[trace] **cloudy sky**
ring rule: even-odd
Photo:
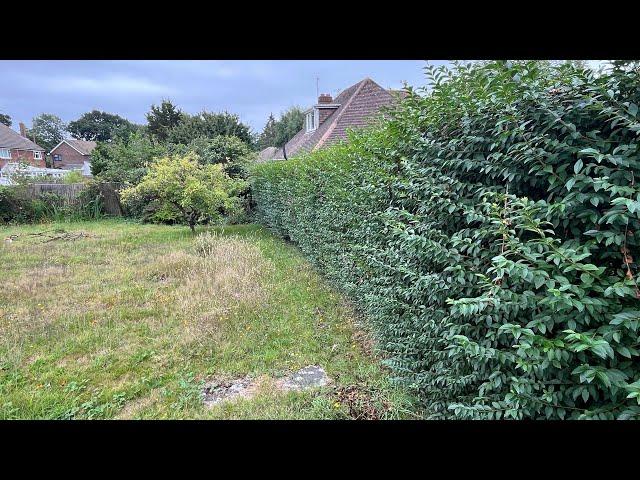
[[[305,107],[314,103],[316,98],[316,78],[319,77],[319,93],[336,93],[368,76],[385,88],[400,88],[405,81],[414,86],[424,85],[423,69],[426,61],[317,61],[245,61],[79,61],[0,61],[0,112],[11,115],[16,131],[21,120],[30,127],[32,117],[44,112],[56,114],[66,122],[74,120],[87,111],[97,109],[120,115],[136,123],[145,123],[145,115],[152,103],[158,103],[164,98],[170,99],[184,111],[194,114],[204,109],[213,112],[226,110],[235,113],[256,132],[261,130],[270,112],[276,115],[292,105]],[[447,62],[435,60],[428,63],[441,64]]]

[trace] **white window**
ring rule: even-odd
[[[42,152],[40,151],[35,151],[33,152],[34,158],[35,160],[39,160],[42,159]]]
[[[0,158],[5,159],[11,159],[11,152],[9,149],[5,148],[0,148]]]
[[[306,122],[305,120],[306,127],[306,131],[309,132],[317,129],[318,123],[318,117],[319,117],[318,113],[318,109],[313,109],[313,110],[307,113],[306,116]]]

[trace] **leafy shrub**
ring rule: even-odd
[[[153,221],[166,222],[178,221],[189,225],[193,232],[196,224],[207,223],[221,223],[226,216],[237,215],[242,206],[241,199],[237,196],[246,189],[246,182],[230,178],[223,170],[222,164],[201,165],[193,153],[183,157],[167,157],[159,159],[150,166],[148,172],[136,186],[127,188],[120,193],[125,207],[133,204],[139,207],[141,201],[154,202],[154,211],[151,217]]]
[[[19,186],[0,186],[0,223],[4,224],[13,223],[22,223],[34,220],[35,214],[31,200],[24,195],[24,189]]]
[[[99,191],[96,192],[91,189],[85,189],[74,202],[68,202],[65,197],[55,193],[43,193],[38,198],[30,200],[30,207],[33,211],[32,220],[41,222],[52,221],[70,221],[91,220],[99,218],[103,215],[101,197]]]
[[[93,182],[81,191],[75,202],[70,203],[66,201],[64,197],[54,193],[45,193],[36,198],[32,198],[26,191],[26,185],[5,186],[0,188],[0,223],[22,223],[56,221],[72,221],[96,219],[104,214],[102,207],[102,198],[97,183]]]
[[[156,214],[161,206],[159,202],[155,201],[152,195],[139,193],[139,194],[129,196],[126,202],[123,202],[122,206],[124,211],[124,215],[143,222],[150,222],[167,223],[171,224],[179,221],[177,214],[172,216],[170,219],[161,219],[161,213],[156,218]]]
[[[88,182],[86,187],[80,193],[78,199],[76,210],[79,217],[86,220],[97,219],[105,215],[103,199],[98,181],[93,180]]]
[[[489,62],[482,65],[458,65],[453,69],[428,69],[431,91],[413,92],[380,128],[352,135],[348,145],[340,145],[293,160],[260,164],[253,170],[252,189],[258,218],[282,235],[292,240],[326,275],[355,299],[371,320],[397,379],[418,394],[431,418],[640,418],[640,372],[638,360],[640,313],[637,262],[640,226],[639,151],[638,147],[640,87],[638,67],[622,64],[600,76],[572,65],[553,66],[543,62]]]

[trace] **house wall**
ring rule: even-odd
[[[0,168],[4,167],[7,163],[12,162],[22,162],[27,163],[33,166],[40,167],[46,167],[45,158],[45,153],[46,152],[42,151],[42,159],[38,160],[34,160],[34,152],[29,150],[25,150],[11,149],[11,159],[0,159]]]
[[[90,161],[90,155],[83,155],[66,143],[63,143],[59,146],[51,151],[52,166],[55,168],[64,168],[73,167],[78,168],[82,167],[85,161]],[[61,159],[60,161],[54,161],[54,155],[60,155]]]

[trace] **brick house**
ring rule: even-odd
[[[73,139],[64,139],[50,151],[53,167],[69,170],[82,170],[83,175],[87,176],[91,175],[90,170],[91,154],[98,144],[93,141],[88,141]]]
[[[321,94],[318,98],[318,103],[305,112],[305,122],[303,128],[283,148],[268,147],[261,151],[258,157],[259,161],[278,160],[292,157],[299,153],[312,151],[340,140],[347,139],[347,129],[366,126],[379,114],[382,107],[389,106],[398,101],[404,96],[406,92],[386,90],[369,78],[365,79],[345,89],[333,99],[331,95]]]
[[[12,129],[4,124],[0,124],[0,169],[4,168],[9,162],[13,163],[22,162],[37,167],[45,167],[45,149],[41,147],[26,137],[26,129],[23,123],[20,123],[21,134]]]

